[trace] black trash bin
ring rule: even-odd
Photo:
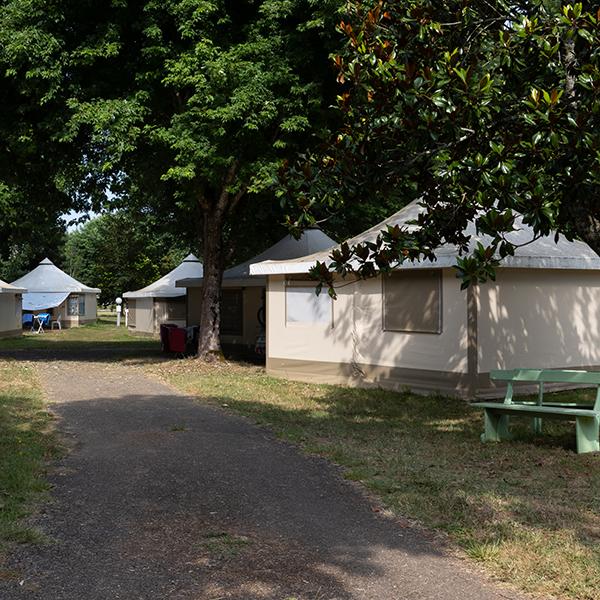
[[[199,327],[200,326],[196,325],[186,327],[187,336],[186,337],[186,355],[196,355],[198,351],[199,335]]]

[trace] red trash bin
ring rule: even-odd
[[[160,324],[160,332],[161,350],[164,352],[170,352],[169,341],[169,335],[168,333],[170,329],[177,327],[175,324]]]
[[[168,341],[169,351],[177,353],[185,354],[186,348],[186,340],[187,336],[186,329],[178,327],[170,327],[168,330]]]

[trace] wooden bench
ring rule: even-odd
[[[504,402],[476,402],[471,406],[484,409],[485,430],[481,437],[482,441],[500,441],[512,438],[509,428],[509,415],[527,415],[533,417],[533,428],[536,433],[541,433],[542,419],[548,417],[552,418],[575,419],[576,427],[577,453],[582,453],[599,451],[600,411],[600,372],[593,372],[570,370],[541,370],[516,369],[491,371],[490,378],[495,381],[507,381],[507,388]],[[578,405],[574,403],[544,402],[544,386],[547,382],[560,384],[597,386],[596,399],[593,405]],[[513,402],[513,383],[533,383],[538,385],[538,395],[537,402]]]

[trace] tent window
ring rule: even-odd
[[[175,298],[167,301],[167,306],[168,318],[174,320],[186,320],[186,302],[185,297],[181,298]]]
[[[423,269],[398,272],[383,277],[383,319],[384,330],[391,331],[417,332],[428,333],[441,333],[442,329],[441,306],[441,299],[442,279],[440,270]]]
[[[67,316],[79,316],[79,297],[72,295],[67,298]]]
[[[332,300],[326,292],[324,292],[317,296],[315,290],[315,284],[311,282],[306,282],[306,285],[288,285],[286,289],[286,324],[332,324]]]
[[[239,289],[222,289],[221,306],[221,323],[220,321],[221,333],[224,335],[230,335],[239,336],[243,335],[243,291]]]
[[[83,317],[86,313],[85,306],[85,295],[81,295],[80,297],[79,295],[79,301],[78,308],[79,312],[78,314]]]

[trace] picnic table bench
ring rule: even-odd
[[[533,428],[536,433],[541,433],[542,425],[542,418],[548,417],[552,418],[575,419],[576,427],[577,452],[582,453],[599,451],[600,411],[600,372],[592,372],[573,370],[550,370],[515,369],[490,371],[490,380],[507,382],[506,394],[503,402],[475,402],[471,406],[483,409],[485,430],[481,437],[482,441],[499,441],[513,438],[509,429],[509,415],[527,415],[533,417]],[[595,404],[580,404],[555,401],[546,402],[544,398],[544,387],[545,383],[580,384],[597,387]],[[525,401],[513,402],[513,383],[531,383],[538,384],[538,395],[537,402]]]

